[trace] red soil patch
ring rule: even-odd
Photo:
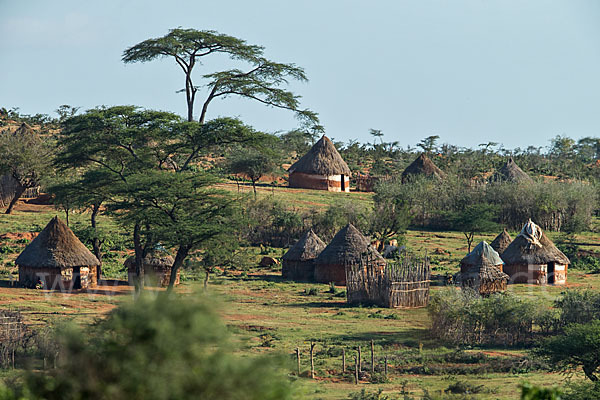
[[[36,232],[9,232],[0,235],[0,240],[11,240],[15,241],[17,240],[26,239],[30,241],[37,237],[38,233]]]

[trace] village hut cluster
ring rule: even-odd
[[[25,248],[14,263],[18,266],[19,284],[24,287],[68,291],[92,288],[98,284],[100,262],[76,236],[70,228],[58,217],[54,217],[47,225]],[[146,282],[150,285],[165,286],[169,284],[172,265],[174,261],[171,256],[164,254],[160,255],[153,251],[144,260],[144,265]],[[135,264],[131,257],[124,263],[130,273],[130,284],[132,269],[134,273]],[[179,284],[179,271],[178,273],[174,284]]]
[[[285,279],[345,285],[347,290],[347,300],[349,304],[375,304],[385,307],[419,307],[426,306],[429,300],[430,268],[427,259],[417,261],[407,256],[398,265],[388,263],[361,232],[350,223],[338,232],[327,247],[311,229],[283,256],[282,274]]]

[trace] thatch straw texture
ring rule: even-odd
[[[308,174],[313,174],[326,176],[339,175],[351,175],[351,170],[341,156],[330,139],[323,135],[308,152],[291,166],[288,170],[291,173],[296,172]]]
[[[23,251],[18,257],[15,262],[18,266],[26,266],[36,268],[66,268],[86,266],[99,266],[100,262],[75,235],[68,226],[57,217],[54,217],[40,233]]]
[[[315,261],[315,281],[323,283],[335,282],[337,284],[342,285],[346,285],[346,267],[357,264],[366,259],[371,263],[376,265],[383,270],[386,263],[385,259],[370,244],[369,240],[356,228],[352,224],[348,224],[335,235],[331,242],[321,253]]]
[[[326,244],[316,235],[312,229],[309,229],[298,241],[298,242],[287,251],[282,258],[283,261],[304,261],[316,259],[326,247]]]
[[[500,182],[529,183],[533,182],[533,179],[518,166],[514,161],[511,156],[508,161],[491,177],[491,181]]]
[[[403,184],[413,176],[420,176],[432,177],[437,179],[441,179],[445,177],[445,173],[438,168],[423,152],[419,157],[412,162],[403,172],[401,177]]]
[[[521,232],[512,242],[501,255],[502,260],[507,264],[513,264],[538,265],[552,263],[552,262],[566,265],[570,264],[570,260],[560,251],[536,224],[529,220],[524,226]]]
[[[502,254],[510,244],[512,241],[512,239],[508,233],[506,229],[504,229],[490,244],[490,245],[498,254]]]
[[[495,266],[502,266],[504,263],[498,253],[485,241],[481,241],[474,249],[461,260],[461,271],[465,271],[473,267],[479,267],[484,263],[488,263]]]

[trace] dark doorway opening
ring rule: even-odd
[[[554,284],[555,280],[555,264],[552,262],[547,264],[547,272],[548,276],[547,283],[550,284]]]
[[[343,173],[341,176],[341,191],[345,191],[346,184],[345,180],[345,176]]]
[[[72,280],[73,278],[73,289],[78,290],[76,289],[81,289],[81,276],[80,267],[73,267]]]

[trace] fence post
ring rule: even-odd
[[[310,376],[311,374],[311,379],[314,379],[314,359],[313,354],[314,356],[314,351],[315,343],[313,342],[311,342],[310,351],[310,359],[311,369]]]
[[[387,354],[384,359],[384,373],[386,378],[387,378],[388,372],[388,359]]]
[[[354,372],[355,384],[358,384],[359,382],[359,365],[358,358],[359,357],[355,356],[355,370]]]
[[[296,349],[297,367],[297,376],[300,377],[300,371],[301,367],[300,366],[300,350],[298,346]]]
[[[342,374],[345,373],[346,367],[346,357],[345,348],[343,348],[342,351]]]
[[[371,340],[371,373],[373,374],[375,371],[374,352],[374,342],[375,341]]]
[[[358,369],[359,373],[362,372],[361,358],[361,348],[362,347],[358,346]]]

